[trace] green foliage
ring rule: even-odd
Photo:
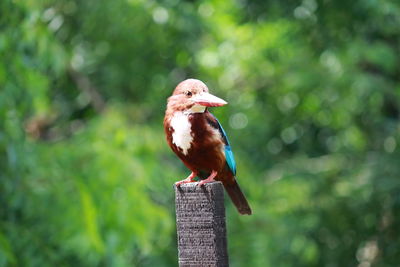
[[[232,266],[372,266],[393,266],[399,262],[400,206],[399,159],[400,125],[400,5],[395,1],[266,1],[146,1],[142,0],[90,1],[14,1],[0,1],[0,266],[128,266],[176,266],[177,258],[174,222],[173,182],[186,176],[188,172],[165,144],[162,123],[165,102],[178,82],[189,77],[196,77],[206,82],[214,93],[231,103],[226,107],[213,110],[229,135],[238,165],[238,178],[254,210],[254,215],[242,218],[227,200],[230,262]]]

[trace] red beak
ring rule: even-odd
[[[195,103],[203,106],[210,107],[217,107],[222,106],[227,104],[227,102],[226,101],[211,94],[202,92],[198,95],[194,96],[192,99]]]

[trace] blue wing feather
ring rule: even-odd
[[[230,169],[235,176],[236,174],[236,165],[233,153],[230,146],[228,145],[229,146],[225,146],[225,154],[227,163]]]
[[[215,119],[218,124],[218,128],[225,142],[225,155],[227,164],[233,175],[236,175],[236,163],[235,161],[233,152],[232,152],[230,144],[227,136],[225,131],[222,126],[219,122],[217,118],[213,115],[212,115]]]

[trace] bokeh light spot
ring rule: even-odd
[[[212,5],[208,3],[204,3],[200,4],[200,5],[198,9],[198,13],[202,16],[205,17],[209,17],[214,13],[214,9]]]
[[[242,129],[246,127],[248,123],[248,120],[247,115],[246,115],[243,113],[237,113],[231,116],[229,121],[230,125],[233,129]]]
[[[289,127],[285,129],[281,132],[281,137],[283,141],[287,144],[291,144],[292,143],[297,139],[297,135],[296,131],[293,127]]]
[[[154,9],[153,14],[153,20],[158,24],[164,24],[168,21],[169,17],[169,13],[168,12],[165,8],[161,7],[158,7]]]
[[[396,148],[397,144],[397,143],[394,137],[392,136],[388,137],[384,140],[384,147],[385,151],[389,153],[393,153]]]
[[[277,154],[282,151],[283,145],[280,139],[276,138],[273,138],[268,142],[267,147],[268,151],[273,154]]]

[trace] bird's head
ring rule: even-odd
[[[175,111],[181,111],[189,113],[201,113],[205,111],[207,107],[216,107],[224,105],[228,103],[222,99],[215,96],[209,93],[208,87],[201,81],[196,79],[187,79],[178,84],[174,91],[172,96],[168,100],[168,108],[172,109]]]

